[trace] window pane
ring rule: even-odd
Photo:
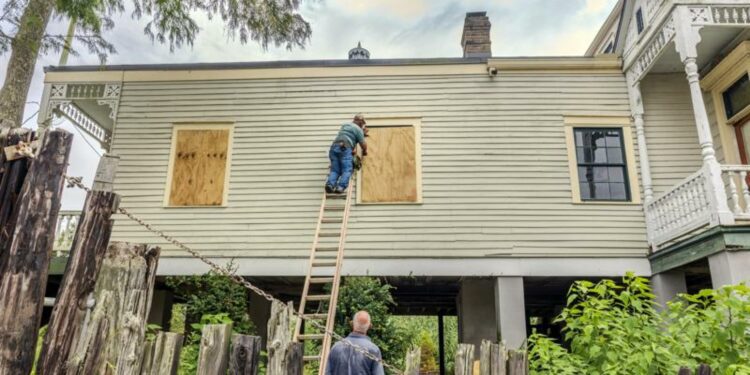
[[[626,187],[624,183],[610,183],[610,187],[611,199],[616,200],[626,200],[627,198]]]
[[[606,136],[605,132],[601,131],[595,131],[593,132],[592,133],[592,141],[596,147],[605,147],[606,145]]]
[[[726,110],[727,118],[730,118],[745,108],[750,102],[750,81],[747,75],[745,75],[733,84],[723,93],[723,97]]]
[[[583,133],[580,131],[575,131],[575,145],[578,147],[584,146],[583,137]]]
[[[594,172],[594,182],[609,182],[608,169],[607,167],[595,167],[593,168]]]
[[[599,148],[594,150],[594,156],[592,162],[595,163],[607,163],[608,160],[607,155],[607,149],[605,148]]]
[[[620,134],[618,131],[609,131],[608,133],[607,131],[606,142],[606,146],[609,147],[621,147],[621,143]]]
[[[579,163],[581,162],[585,162],[586,159],[587,161],[587,157],[586,152],[590,152],[590,150],[589,149],[585,149],[582,147],[577,147],[576,150],[576,156]]]
[[[622,149],[620,148],[608,148],[607,151],[607,156],[608,162],[614,164],[618,164],[623,163],[623,156]]]
[[[580,190],[581,200],[587,200],[591,199],[590,184],[586,183],[581,183],[579,184]]]
[[[578,176],[579,182],[593,182],[593,174],[592,167],[578,167]]]
[[[610,167],[608,168],[609,180],[611,182],[624,182],[624,172],[622,167]]]
[[[600,200],[610,199],[609,184],[605,182],[606,183],[596,183],[594,184],[595,190],[592,194],[593,198],[596,199],[602,199]]]

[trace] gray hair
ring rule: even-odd
[[[366,333],[369,329],[371,325],[371,321],[369,313],[363,310],[355,313],[352,320],[353,330],[359,332]]]

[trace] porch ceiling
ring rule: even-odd
[[[88,116],[99,124],[98,125],[111,134],[113,128],[114,122],[110,117],[111,109],[109,105],[100,105],[96,99],[75,99],[71,102]]]
[[[697,63],[700,68],[703,69],[716,63],[716,60],[726,52],[730,51],[734,44],[740,41],[738,37],[744,30],[740,28],[716,27],[705,26],[700,30],[701,40],[697,47],[697,52],[698,56]],[[649,73],[671,73],[684,71],[684,67],[675,48],[674,42],[671,42],[665,46],[661,54]]]

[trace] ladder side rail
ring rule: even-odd
[[[334,329],[335,323],[335,316],[337,305],[344,251],[347,233],[347,229],[351,205],[353,188],[356,182],[353,177],[347,191],[347,197],[341,225],[336,264],[330,300],[329,301],[329,309],[326,324],[326,330],[331,333]],[[320,356],[319,374],[325,374],[328,356],[330,352],[332,337],[326,333],[322,346]]]
[[[315,257],[316,251],[319,241],[319,237],[325,212],[326,200],[327,200],[326,193],[324,193],[320,208],[313,242],[309,260],[307,273],[300,302],[298,313],[299,318],[297,319],[293,342],[299,342],[298,337],[300,334],[303,322],[302,318],[304,314],[306,305],[306,301],[309,290],[313,269],[313,264]]]

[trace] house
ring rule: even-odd
[[[565,302],[565,293],[573,279],[617,277],[629,271],[651,277],[661,304],[679,292],[750,280],[750,193],[747,182],[750,99],[750,1],[620,0],[583,57],[492,57],[488,15],[468,12],[461,42],[463,58],[370,59],[367,50],[355,48],[346,60],[47,67],[41,124],[56,112],[67,117],[120,158],[115,184],[124,208],[221,264],[233,259],[241,275],[283,298],[299,298],[327,169],[327,148],[339,125],[362,111],[374,133],[363,173],[356,181],[357,200],[349,224],[344,274],[379,276],[396,286],[397,313],[459,316],[460,341],[473,343],[501,336],[511,346],[521,345],[532,323],[545,330]],[[113,239],[162,245],[160,276],[204,273],[207,266],[123,217],[117,217]],[[162,290],[153,315],[158,318],[171,297]],[[265,307],[259,298],[251,314],[262,321]]]

